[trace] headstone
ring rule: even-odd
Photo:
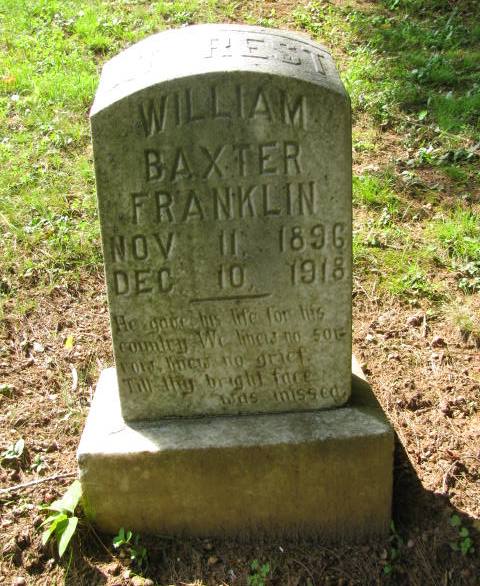
[[[349,101],[328,51],[316,43],[289,33],[229,25],[190,27],[153,36],[121,53],[105,65],[91,115],[97,185],[114,349],[123,415],[128,421],[164,417],[290,411],[338,407],[350,396],[351,343],[351,129]]]
[[[359,539],[388,532],[392,487],[393,433],[367,383],[356,376],[352,387],[351,322],[351,126],[349,101],[327,49],[308,39],[285,31],[230,25],[203,25],[157,34],[124,51],[105,65],[91,115],[99,207],[116,368],[102,371],[78,452],[85,512],[100,529],[115,533],[119,527],[160,534],[316,536],[324,540]]]

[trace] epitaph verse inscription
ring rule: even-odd
[[[127,419],[152,419],[165,416],[284,411],[334,407],[345,403],[350,393],[351,327],[351,181],[349,105],[343,94],[325,85],[269,74],[265,70],[224,72],[219,64],[219,72],[203,72],[148,87],[96,113],[92,119],[99,205],[113,338],[123,413]],[[315,69],[320,80],[328,70],[321,64],[329,54],[291,39],[252,32],[251,27],[238,27],[244,34],[243,44],[230,42],[231,32],[209,28],[209,34],[198,37],[199,50],[209,43],[204,59],[221,61],[235,55],[239,60],[279,58],[287,63]]]

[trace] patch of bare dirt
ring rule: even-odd
[[[428,317],[428,313],[420,307],[406,308],[392,301],[391,307],[380,307],[373,313],[374,303],[359,298],[356,306],[362,318],[356,320],[354,330],[355,348],[378,398],[394,426],[398,437],[423,487],[437,494],[448,496],[452,505],[472,518],[480,519],[480,385],[480,352],[474,340],[466,341],[442,319]]]

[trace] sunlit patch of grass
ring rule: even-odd
[[[451,215],[434,219],[426,226],[426,233],[439,244],[435,251],[439,259],[454,272],[459,288],[466,293],[472,293],[480,291],[480,214],[473,211],[458,208],[453,211]]]
[[[384,284],[385,289],[395,295],[406,297],[423,297],[434,298],[438,296],[438,289],[432,280],[419,264],[414,263],[404,267],[400,268],[389,279],[385,279]]]
[[[146,3],[126,2],[122,0],[79,2],[71,0],[4,0],[0,9],[4,49],[0,56],[0,161],[1,169],[0,182],[2,249],[1,271],[7,286],[2,295],[12,297],[29,288],[47,286],[61,282],[78,282],[82,271],[99,271],[101,264],[101,251],[97,218],[88,115],[98,81],[101,63],[129,44],[168,26],[184,24],[188,19],[207,20],[219,9],[216,2],[199,0],[176,2]]]
[[[458,262],[480,261],[480,214],[474,212],[474,211],[456,208],[451,215],[435,219],[431,221],[427,228],[427,233],[440,243],[448,256]]]
[[[473,16],[476,11],[436,10],[426,4],[394,1],[385,3],[390,13],[378,7],[337,8],[337,18],[342,11],[348,30],[347,34],[350,57],[344,78],[355,111],[362,110],[367,111],[381,123],[399,123],[405,113],[416,116],[423,112],[428,113],[428,121],[447,131],[461,131],[471,135],[480,129],[478,116],[480,95],[480,73],[477,66],[480,40],[479,27]],[[323,22],[319,18],[317,31],[309,12],[301,8],[297,15],[297,21],[308,30],[320,34]],[[331,12],[325,9],[318,14],[325,20],[325,13],[331,17]]]
[[[400,224],[394,222],[384,210],[381,216],[369,222],[364,233],[364,237],[366,245],[372,248],[402,250],[411,246],[411,236],[408,227],[404,227]]]
[[[322,31],[322,26],[324,23],[326,16],[327,6],[318,1],[311,1],[297,7],[292,11],[292,16],[296,25],[315,36],[319,35]]]
[[[356,45],[353,35],[352,27],[349,21],[350,15],[354,12],[350,6],[335,5],[319,0],[313,0],[299,5],[292,4],[292,8],[291,17],[295,26],[301,30],[306,32],[314,39],[327,46],[338,63],[342,62],[344,57],[344,51],[352,45]]]
[[[389,214],[396,214],[400,207],[400,201],[397,195],[393,192],[392,185],[392,181],[391,177],[381,177],[371,174],[366,174],[358,176],[354,176],[353,181],[353,200],[355,204],[364,205],[370,208],[380,211],[385,208]]]
[[[378,283],[378,291],[398,296],[407,301],[412,299],[425,298],[435,302],[442,299],[444,295],[443,287],[435,278],[436,267],[434,250],[420,238],[418,233],[412,235],[410,227],[393,222],[382,223],[381,219],[373,213],[373,217],[366,221],[356,225],[353,235],[353,248],[354,270],[358,277],[366,280],[375,279]]]
[[[214,19],[214,12],[215,2],[212,0],[179,0],[173,1],[162,0],[156,3],[156,10],[161,16],[165,18],[166,23],[170,26],[182,26],[197,23],[201,18],[205,23]]]
[[[252,25],[256,25],[268,28],[274,28],[279,26],[279,22],[276,17],[276,12],[275,8],[272,8],[267,15],[259,15],[252,11],[247,12],[244,17],[247,24]]]
[[[352,52],[350,61],[343,77],[346,88],[350,96],[354,113],[364,111],[368,112],[379,122],[386,122],[394,115],[394,111],[398,106],[398,99],[395,95],[397,82],[388,73],[385,67],[385,63],[381,55],[378,55],[376,50],[366,45],[361,45]]]
[[[369,248],[365,241],[363,233],[354,230],[353,234],[352,245],[353,263],[354,267],[359,267],[364,261],[368,262]]]
[[[444,309],[447,320],[458,330],[465,341],[470,339],[474,340],[477,345],[480,345],[480,300],[466,296],[460,300],[456,300]]]
[[[356,152],[375,153],[378,147],[378,142],[376,134],[375,129],[369,125],[366,127],[362,126],[358,128],[354,127],[352,130],[352,142],[353,150]]]
[[[16,307],[17,313],[21,316],[27,316],[38,308],[38,300],[34,299],[27,299],[22,300],[18,303]]]
[[[198,17],[199,5],[200,3],[196,0],[182,0],[175,2],[168,2],[163,0],[158,2],[156,6],[157,12],[163,16],[168,25],[173,26],[180,26],[194,23]]]
[[[405,250],[401,251],[389,250],[380,255],[382,264],[380,288],[392,294],[407,299],[424,298],[428,298],[433,301],[441,298],[442,294],[439,284],[434,281],[432,274],[428,273],[426,269],[425,264],[421,259],[417,259],[415,252]]]

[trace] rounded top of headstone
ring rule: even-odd
[[[255,72],[297,79],[319,85],[348,98],[330,54],[325,47],[300,34],[282,30],[242,25],[224,24],[208,24],[191,26],[158,33],[143,40],[122,52],[105,64],[91,112],[92,117],[112,104],[146,88],[168,81],[210,73],[235,72]]]

